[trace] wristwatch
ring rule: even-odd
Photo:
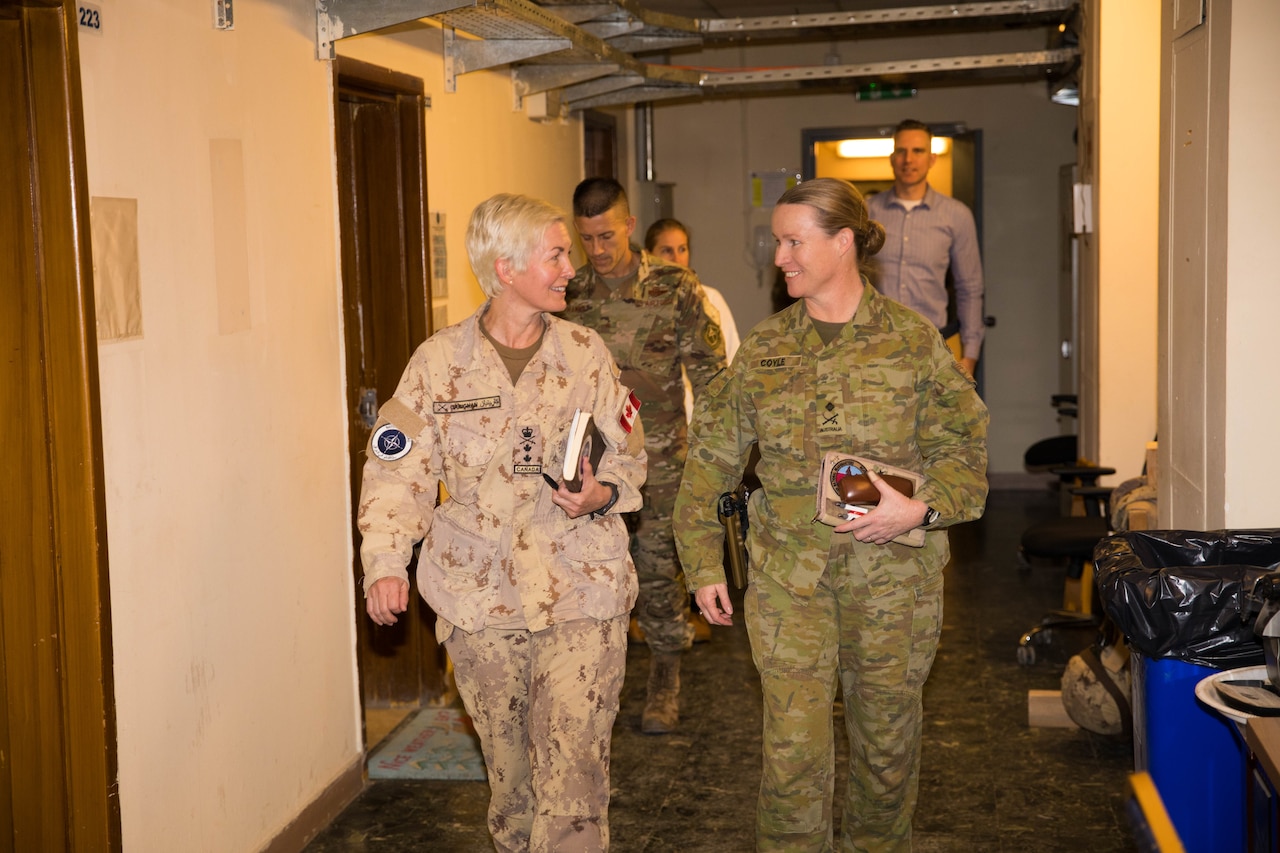
[[[940,513],[935,509],[927,505],[921,526],[927,527],[937,522],[940,517]]]
[[[601,481],[602,484],[607,486],[611,491],[611,496],[606,504],[591,513],[592,517],[597,519],[603,517],[617,502],[619,495],[618,487],[612,482]]]

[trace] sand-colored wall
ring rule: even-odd
[[[81,36],[81,56],[90,196],[129,201],[95,204],[137,239],[136,285],[122,269],[124,252],[102,252],[103,278],[127,282],[103,300],[141,324],[141,336],[100,342],[100,359],[121,808],[125,849],[136,852],[259,850],[361,756],[354,639],[331,63],[315,59],[315,6],[307,0],[237,1],[234,31],[213,30],[209,5],[142,1],[106,6],[101,34]],[[361,38],[352,53],[424,77],[435,104],[427,115],[430,208],[448,212],[451,319],[461,319],[481,301],[466,267],[461,235],[473,203],[498,190],[524,191],[567,202],[582,162],[577,122],[536,123],[514,110],[506,71],[466,76],[457,95],[444,95],[439,30],[388,38]],[[136,203],[136,228],[128,228],[129,202]]]

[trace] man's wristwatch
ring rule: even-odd
[[[615,505],[618,500],[619,494],[618,487],[612,482],[601,481],[601,484],[607,486],[611,491],[611,496],[606,504],[591,513],[592,517],[597,519],[603,517]]]
[[[937,522],[940,517],[940,513],[932,507],[926,505],[926,509],[921,526],[927,527]]]

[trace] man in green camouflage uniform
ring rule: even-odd
[[[884,236],[851,186],[810,180],[783,194],[774,215],[778,265],[788,276],[788,290],[801,300],[757,326],[743,342],[730,369],[713,381],[695,408],[688,458],[675,510],[675,531],[689,586],[710,623],[727,626],[732,609],[724,582],[723,531],[716,512],[717,497],[737,484],[753,443],[758,443],[760,488],[750,495],[748,545],[751,561],[744,615],[763,686],[765,713],[764,769],[758,807],[758,850],[832,851],[833,702],[840,685],[851,754],[840,851],[910,851],[910,822],[916,801],[922,719],[921,691],[934,657],[941,625],[942,571],[949,555],[946,526],[980,517],[986,497],[986,407],[932,325],[859,280],[856,258],[876,252]],[[924,473],[926,482],[911,499],[872,476],[882,497],[873,511],[833,528],[815,521],[815,495],[823,455],[838,450]],[[921,524],[927,531],[922,549],[889,540]],[[825,205],[860,215],[825,217]]]
[[[581,182],[574,193],[574,221],[589,260],[569,284],[565,317],[599,332],[622,371],[622,382],[632,387],[641,401],[648,466],[643,508],[635,515],[632,548],[640,589],[635,614],[653,655],[641,730],[655,734],[673,731],[678,722],[679,658],[692,642],[688,600],[671,530],[671,514],[687,450],[687,428],[683,406],[682,365],[697,395],[727,363],[719,322],[693,272],[667,263],[629,243],[635,224],[622,186],[612,179],[594,178]]]

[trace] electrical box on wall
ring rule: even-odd
[[[233,8],[233,0],[213,0],[213,9],[214,25],[215,29],[224,30],[229,30],[234,28]]]
[[[632,213],[637,218],[636,241],[642,240],[645,230],[658,219],[674,217],[674,184],[651,181],[643,181],[638,184],[632,204]]]

